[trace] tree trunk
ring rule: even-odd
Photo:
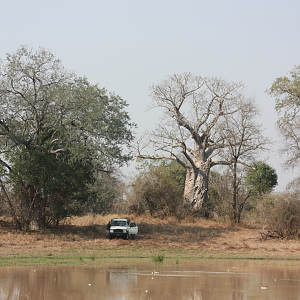
[[[238,221],[238,191],[237,174],[237,162],[235,161],[233,165],[233,183],[232,181],[233,186],[232,211],[232,216],[231,221],[233,225],[236,225]]]
[[[185,180],[184,197],[184,207],[187,209],[191,209],[191,202],[193,197],[193,193],[195,181],[195,172],[193,168],[188,168],[187,171]]]
[[[208,198],[208,191],[209,175],[210,169],[209,165],[209,161],[203,164],[201,169],[199,168],[191,168],[187,170],[185,185],[184,195],[185,207],[198,211],[202,208],[203,204],[207,202]]]
[[[15,222],[16,223],[16,227],[21,231],[22,231],[22,227],[20,222],[13,205],[9,196],[1,179],[0,177],[0,185],[3,191],[8,204],[11,210],[12,215]]]

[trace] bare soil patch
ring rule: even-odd
[[[135,240],[125,241],[121,239],[108,240],[105,236],[105,230],[108,220],[116,216],[109,216],[89,216],[72,218],[59,227],[42,231],[28,232],[17,232],[8,220],[0,222],[0,256],[4,257],[15,255],[29,256],[40,255],[65,255],[75,253],[85,255],[94,255],[106,257],[114,256],[118,257],[146,257],[163,251],[166,256],[188,258],[261,258],[284,259],[300,259],[300,241],[290,239],[274,239],[260,240],[259,228],[250,228],[243,226],[233,228],[229,225],[203,219],[178,221],[174,217],[163,220],[153,219],[147,216],[128,216],[133,220],[139,221],[139,232]]]

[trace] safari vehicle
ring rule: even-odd
[[[110,229],[108,235],[109,239],[111,239],[114,237],[121,237],[127,240],[128,240],[130,236],[133,240],[138,232],[138,225],[136,221],[131,221],[128,219],[120,219],[114,218],[116,219],[112,219]]]

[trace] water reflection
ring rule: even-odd
[[[106,299],[110,300],[131,299],[171,299],[177,300],[230,299],[234,300],[245,299],[300,299],[300,263],[296,261],[283,262],[277,261],[258,261],[209,260],[187,263],[171,266],[167,266],[163,264],[155,264],[145,267],[138,267],[127,269],[119,268],[115,269],[101,270],[96,268],[76,267],[47,267],[39,268],[17,267],[0,268],[0,299],[30,299],[34,300],[41,299]]]

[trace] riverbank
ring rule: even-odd
[[[164,220],[152,219],[148,217],[130,217],[139,223],[139,233],[135,240],[128,240],[116,239],[110,240],[105,238],[105,229],[107,221],[115,216],[90,216],[79,218],[73,218],[58,228],[49,230],[32,232],[18,232],[7,222],[1,222],[0,233],[0,266],[17,265],[99,265],[114,263],[123,264],[138,262],[151,262],[155,254],[164,256],[164,262],[173,263],[183,260],[205,259],[209,258],[232,259],[300,259],[300,241],[287,239],[282,240],[276,239],[261,240],[260,228],[242,226],[233,228],[230,225],[202,219],[195,220],[191,219],[183,220],[179,223],[174,217]]]

